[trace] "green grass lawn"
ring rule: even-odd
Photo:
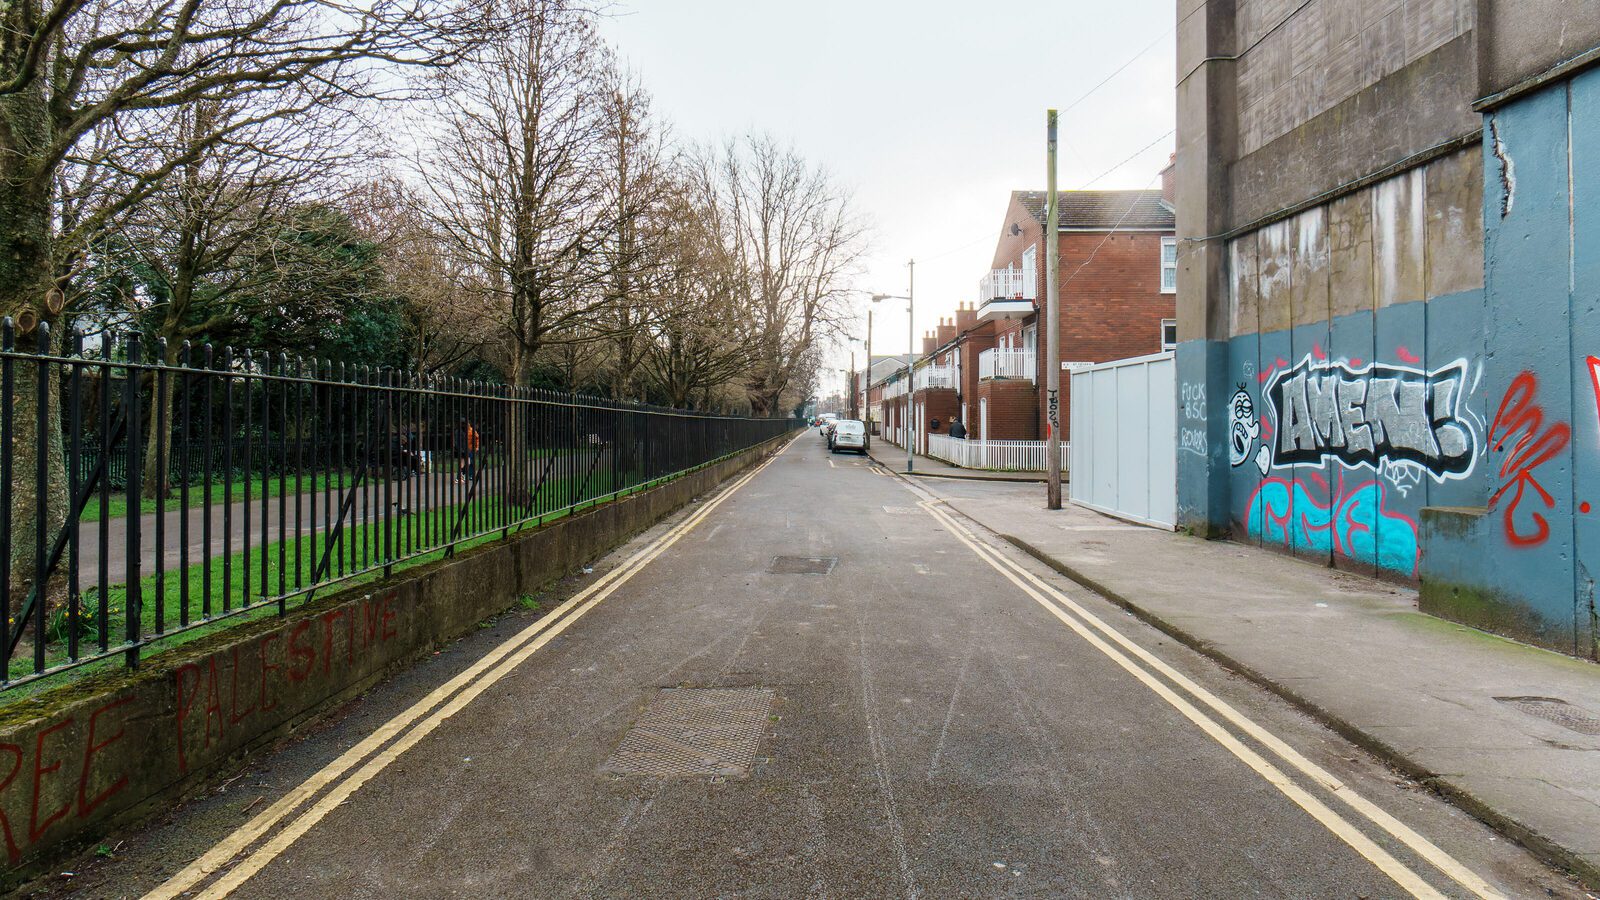
[[[297,479],[286,475],[281,486],[277,475],[268,475],[266,496],[273,499],[283,492],[289,495],[342,489],[355,482],[355,472],[304,474]],[[109,518],[125,517],[129,511],[126,492],[113,492],[108,495],[107,509]],[[100,495],[96,493],[90,497],[79,521],[98,521],[100,517]],[[204,486],[190,486],[187,508],[202,507],[206,501]],[[449,457],[435,457],[434,473],[450,474],[456,472],[457,462]],[[238,503],[245,498],[246,479],[238,478],[231,481],[232,501]],[[163,508],[168,511],[183,508],[181,489],[174,487]],[[263,497],[260,473],[249,479],[250,497],[256,501]],[[222,504],[226,486],[221,480],[211,484],[211,503]],[[153,513],[158,510],[155,497],[141,496],[140,513]],[[556,449],[537,449],[529,452],[529,459],[542,459],[563,451]],[[488,457],[482,462],[499,466],[504,462],[500,457]]]
[[[163,574],[159,592],[154,572],[139,580],[140,631],[146,638],[157,633],[158,616],[165,632],[205,620],[208,589],[211,616],[254,606],[254,610],[189,629],[162,642],[163,649],[262,615],[276,615],[279,595],[292,595],[287,602],[292,606],[305,601],[313,570],[328,544],[326,531],[301,537],[233,553],[227,558],[226,577],[223,556]],[[457,504],[344,528],[329,558],[322,594],[383,578],[385,556],[396,558],[395,571],[443,559],[462,507]],[[551,480],[542,485],[534,509],[552,511],[522,522],[525,510],[506,511],[503,499],[492,495],[470,503],[455,546],[456,552],[500,539],[502,530],[533,527],[613,499],[610,470],[596,471],[583,490],[585,500],[568,507],[573,486],[570,480]],[[127,638],[127,585],[111,585],[108,590],[108,643],[113,650]],[[84,592],[80,645],[83,656],[98,652],[98,589],[93,587]],[[48,628],[47,665],[67,662],[66,610],[56,611]],[[11,660],[11,678],[27,677],[34,671],[32,653]],[[618,491],[618,497],[646,489],[666,478]],[[383,553],[386,530],[392,527],[393,555]],[[114,657],[84,667],[91,668],[122,664]],[[59,680],[53,677],[39,681],[40,689]],[[343,581],[326,585],[327,580],[343,575]],[[31,686],[15,696],[37,693]],[[628,472],[622,483],[640,475]],[[261,588],[264,563],[266,591]]]

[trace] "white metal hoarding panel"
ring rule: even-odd
[[[1171,528],[1175,520],[1176,498],[1175,468],[1176,432],[1175,368],[1172,354],[1166,353],[1095,365],[1072,372],[1070,417],[1072,423],[1070,496],[1073,501],[1093,509],[1159,527]]]

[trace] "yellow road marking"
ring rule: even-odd
[[[398,714],[160,886],[145,895],[145,900],[170,900],[188,892],[255,843],[283,819],[426,714],[423,722],[383,751],[204,892],[201,897],[225,897],[241,885],[391,762],[580,618],[707,517],[719,505],[755,477],[795,442],[791,442],[683,521],[541,619],[489,651],[482,659]],[[455,694],[444,706],[438,704]]]
[[[1475,873],[1409,827],[1401,823],[1247,717],[1111,627],[1052,586],[994,550],[974,541],[971,532],[935,505],[943,500],[919,503],[963,543],[1069,627],[1151,689],[1406,890],[1419,897],[1443,896],[1346,821],[1291,781],[1279,770],[1124,654],[1087,629],[1086,622],[1143,661],[1317,783],[1469,891],[1482,898],[1498,898],[1502,895]],[[1082,622],[1068,615],[1050,599],[1071,610]]]

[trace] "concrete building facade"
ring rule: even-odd
[[[1600,177],[1600,4],[1498,0],[1179,0],[1178,145],[1174,183],[1178,239],[1178,514],[1180,528],[1252,542],[1324,563],[1418,583],[1426,610],[1581,656],[1597,655],[1594,577],[1600,563]]]

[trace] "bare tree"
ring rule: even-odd
[[[105,223],[102,232],[114,233],[128,263],[137,265],[152,289],[127,298],[128,311],[137,314],[143,332],[156,341],[165,364],[177,364],[185,340],[247,324],[278,293],[268,289],[280,276],[276,247],[286,233],[280,226],[284,211],[334,197],[343,171],[366,156],[343,97],[318,83],[312,91],[294,85],[280,92],[225,101],[202,100],[146,116],[150,133],[164,135],[168,148],[129,147],[129,154],[175,152],[184,159],[167,178],[155,184],[141,203]],[[146,450],[143,489],[149,497],[170,492],[165,445],[152,440]],[[170,391],[149,403],[146,434],[150,434],[174,401]],[[218,129],[228,131],[227,138],[190,151],[187,145]],[[327,303],[333,299],[317,292],[305,292],[296,299],[304,304]],[[318,318],[333,311],[311,309],[301,312]],[[104,202],[119,204],[121,195],[113,192]]]
[[[667,151],[651,117],[650,99],[636,77],[611,68],[607,72],[601,103],[603,146],[603,195],[610,227],[604,232],[599,249],[606,296],[596,319],[596,328],[604,336],[609,356],[609,395],[614,399],[638,398],[638,373],[646,357],[647,328],[656,314],[650,301],[664,272],[664,258],[673,239],[673,225],[679,220],[666,202],[670,187]]]
[[[422,165],[436,225],[457,258],[480,275],[486,303],[497,308],[508,382],[526,384],[536,353],[555,336],[579,330],[609,301],[599,251],[610,230],[600,151],[605,139],[605,118],[601,115],[607,55],[595,32],[592,13],[565,0],[503,0],[517,6],[506,14],[519,22],[509,38],[481,48],[467,64],[442,75],[441,129]]]
[[[744,381],[754,415],[776,415],[785,396],[809,377],[808,361],[822,342],[835,336],[848,319],[844,285],[856,270],[865,236],[844,195],[823,170],[811,165],[793,149],[765,136],[751,136],[699,154],[694,175],[708,201],[712,226],[719,234],[734,265],[740,294],[739,335],[755,356]]]
[[[674,407],[707,407],[716,389],[743,377],[752,363],[752,353],[741,337],[740,317],[745,296],[739,270],[715,226],[715,195],[695,191],[705,184],[681,178],[647,233],[649,244],[656,249],[653,289],[647,296],[647,338],[644,342],[644,371],[656,392]]]
[[[399,299],[409,328],[410,356],[417,375],[438,375],[480,355],[489,347],[496,324],[493,307],[484,302],[487,295],[479,272],[448,251],[447,241],[423,210],[424,198],[396,178],[379,178],[356,190],[347,202],[359,228],[381,247],[383,268],[389,292]]]
[[[57,194],[64,165],[92,137],[112,145],[130,138],[140,114],[204,102],[224,103],[310,81],[337,86],[352,94],[384,94],[401,84],[383,73],[383,67],[448,65],[483,32],[484,18],[471,0],[369,0],[356,6],[328,0],[19,0],[0,6],[0,218],[0,311],[18,321],[21,347],[35,346],[39,322],[54,320],[65,311],[65,292],[58,283]],[[141,201],[182,166],[231,136],[242,122],[198,128],[180,154],[122,155],[112,179],[119,183],[118,199],[70,222],[87,234],[104,234],[104,224]],[[45,415],[48,484],[52,522],[34,521],[35,486],[27,478],[12,486],[14,573],[19,585],[35,580],[29,548],[35,531],[64,522],[65,484],[59,421]],[[34,463],[36,412],[32,367],[19,367],[13,451],[17,465],[28,471]],[[59,408],[53,384],[46,396],[46,411]]]

